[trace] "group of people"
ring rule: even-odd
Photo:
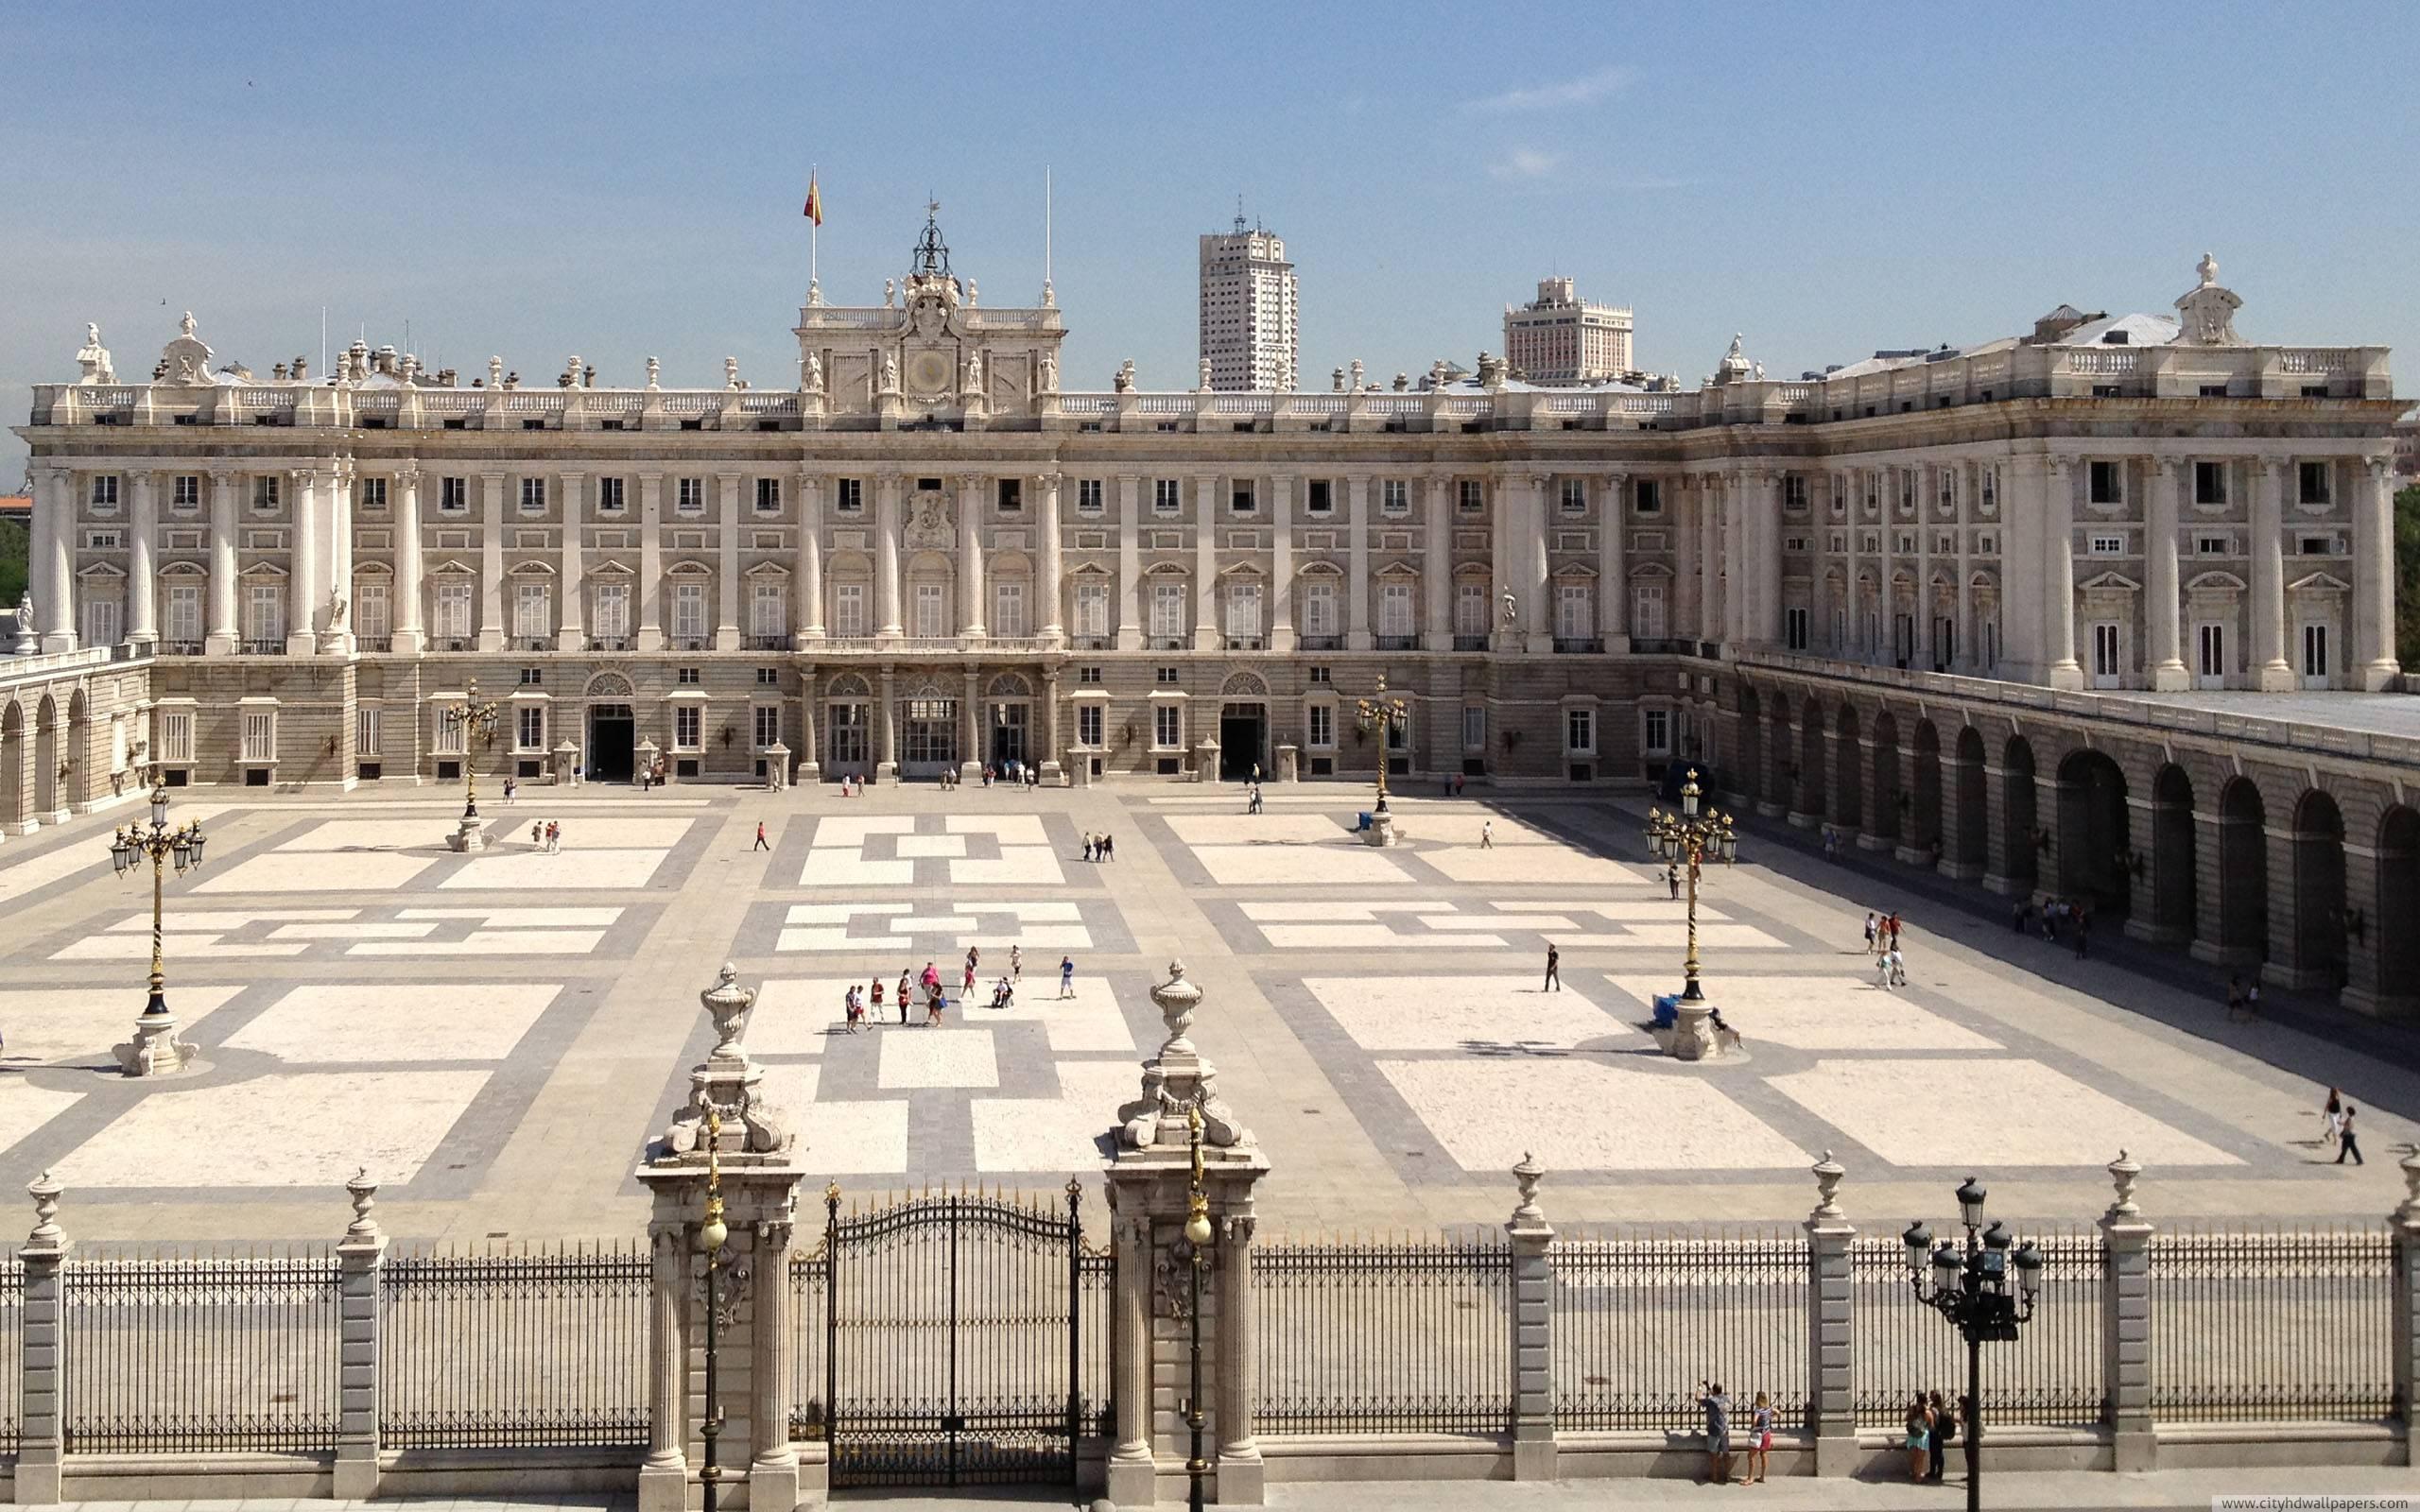
[[[1086,832],[1083,836],[1083,859],[1087,862],[1105,862],[1115,860],[1114,838],[1110,833]]]
[[[2342,1097],[2339,1090],[2331,1086],[2323,1108],[2324,1143],[2335,1144],[2338,1152],[2335,1163],[2342,1164],[2349,1157],[2357,1166],[2365,1164],[2359,1146],[2355,1125],[2356,1108]]]
[[[2230,974],[2227,992],[2227,1015],[2230,1022],[2250,1021],[2258,1018],[2260,997],[2260,984],[2256,974],[2248,982],[2239,974]]]
[[[2014,905],[2012,919],[2014,932],[2023,935],[2036,929],[2044,941],[2056,943],[2064,929],[2072,944],[2075,956],[2081,960],[2087,956],[2091,923],[2091,910],[2083,901],[2054,897],[2045,900],[2038,908],[2028,900],[2021,899]]]
[[[1700,1381],[1697,1403],[1704,1415],[1704,1434],[1708,1456],[1708,1482],[1715,1484],[1729,1484],[1732,1455],[1730,1422],[1732,1404],[1721,1384]],[[1767,1479],[1775,1415],[1769,1394],[1759,1391],[1754,1398],[1747,1439],[1747,1472],[1737,1484],[1752,1485]]]
[[[1910,1480],[1924,1484],[1943,1484],[1948,1448],[1960,1433],[1962,1410],[1938,1391],[1913,1395],[1904,1420]]]
[[[561,827],[559,821],[532,822],[530,829],[530,844],[547,853],[558,853],[561,849]]]
[[[1012,758],[1003,765],[986,765],[982,771],[982,782],[985,787],[993,786],[996,782],[1029,789],[1038,788],[1040,784],[1039,767]]]
[[[1265,809],[1261,783],[1255,780],[1249,783],[1247,791],[1247,815],[1255,815],[1263,813]]]
[[[1900,948],[1902,922],[1897,911],[1880,915],[1870,910],[1864,919],[1865,952],[1876,961],[1877,985],[1888,992],[1906,985],[1904,958]]]
[[[913,1005],[921,1001],[925,1008],[925,1025],[941,1026],[950,1001],[936,963],[929,959],[921,972],[903,968],[893,991],[901,1025],[908,1024]],[[870,1009],[878,1011],[885,1006],[886,982],[878,975],[864,988],[853,983],[844,991],[844,1018],[848,1032],[855,1033],[868,1022]],[[1022,974],[1022,946],[1011,945],[1008,971],[995,980],[989,1006],[998,1011],[1012,1008]],[[962,966],[959,1004],[961,1009],[974,999],[980,958],[980,946],[970,946]],[[1075,967],[1071,955],[1063,955],[1060,965],[1061,999],[1071,997]]]

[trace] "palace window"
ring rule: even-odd
[[[1785,609],[1785,644],[1787,650],[1803,651],[1808,647],[1808,610],[1803,607],[1789,607]]]
[[[673,634],[677,642],[691,643],[701,641],[706,635],[704,601],[704,585],[693,582],[676,583],[673,590]]]
[[[1183,711],[1181,705],[1162,704],[1154,708],[1154,745],[1160,748],[1183,748]]]
[[[513,635],[518,640],[544,639],[552,633],[549,585],[543,583],[517,583],[514,589]]]
[[[675,750],[695,751],[701,747],[702,709],[694,704],[676,705],[673,711],[673,743]]]
[[[1306,638],[1333,638],[1339,634],[1337,608],[1338,591],[1333,582],[1314,581],[1305,585],[1304,591],[1303,633]]]
[[[1665,709],[1648,709],[1641,712],[1642,725],[1642,745],[1646,753],[1651,756],[1668,756],[1671,748],[1671,712]]]
[[[2098,505],[2116,505],[2123,503],[2123,464],[2108,461],[2094,461],[2089,464],[2088,502]]]
[[[1101,582],[1080,582],[1075,591],[1075,635],[1087,638],[1106,638],[1109,634],[1109,585]]]
[[[1456,585],[1454,632],[1458,637],[1484,637],[1490,633],[1489,590],[1485,582],[1466,581]]]
[[[525,515],[544,514],[547,502],[546,479],[543,476],[526,476],[520,479],[519,499],[519,511]]]
[[[1649,640],[1661,640],[1667,637],[1667,597],[1664,584],[1643,582],[1633,585],[1632,631],[1638,637]]]
[[[1483,749],[1486,744],[1488,720],[1486,707],[1478,705],[1469,705],[1461,710],[1461,741],[1465,749]]]
[[[615,514],[623,512],[626,507],[625,479],[619,476],[604,476],[597,480],[596,508],[600,514]]]
[[[994,583],[991,634],[995,637],[1020,638],[1028,634],[1025,585],[1023,581],[1003,579]]]
[[[473,584],[466,581],[447,581],[439,583],[435,591],[433,635],[440,643],[467,642],[473,637],[472,604]]]
[[[752,744],[754,748],[761,750],[782,742],[781,724],[782,711],[780,705],[757,705],[752,708]]]
[[[936,583],[920,583],[915,585],[911,636],[926,639],[942,638],[950,634],[946,585]]]
[[[1156,640],[1179,638],[1186,634],[1185,614],[1186,588],[1182,582],[1159,582],[1152,585],[1150,634]]]
[[[171,497],[171,507],[180,510],[192,510],[199,507],[200,479],[199,475],[183,474],[175,476],[172,481]]]
[[[2303,461],[2298,466],[2299,502],[2308,505],[2325,505],[2331,501],[2330,464],[2324,461]]]
[[[625,640],[629,635],[630,587],[622,583],[599,583],[591,591],[591,632],[600,641],[613,642]]]
[[[1177,687],[1181,681],[1181,668],[1171,665],[1160,665],[1155,668],[1155,685],[1167,687]]]
[[[1309,747],[1316,749],[1333,748],[1335,745],[1335,711],[1332,705],[1321,703],[1308,705],[1305,710],[1306,741]]]
[[[777,477],[760,477],[755,478],[754,508],[756,513],[765,514],[777,513],[781,507],[781,480]]]
[[[1583,515],[1587,507],[1587,494],[1585,479],[1578,478],[1564,478],[1560,481],[1560,506],[1562,512],[1567,515]]]
[[[1249,514],[1256,511],[1256,498],[1254,485],[1249,480],[1235,482],[1231,488],[1231,511],[1237,514]]]
[[[1103,745],[1103,706],[1098,701],[1080,704],[1077,709],[1077,738],[1080,745],[1087,747],[1098,747]]]
[[[2224,557],[2231,554],[2231,536],[2224,532],[2204,532],[2194,535],[2194,553],[2198,556]]]
[[[389,587],[384,581],[367,581],[355,583],[354,619],[356,634],[366,643],[383,643],[392,634]]]
[[[702,515],[706,507],[705,478],[700,477],[683,477],[678,480],[676,495],[676,507],[679,513],[685,515]]]
[[[1238,582],[1230,586],[1226,597],[1225,633],[1229,640],[1257,640],[1262,634],[1262,586],[1256,582]]]
[[[1308,481],[1306,498],[1306,513],[1314,515],[1327,515],[1333,512],[1333,493],[1331,481],[1327,479],[1313,479]]]
[[[1478,480],[1459,480],[1458,485],[1458,506],[1461,512],[1467,515],[1476,515],[1482,511],[1484,504],[1483,483]]]
[[[1400,479],[1389,479],[1381,484],[1381,503],[1382,512],[1391,516],[1406,516],[1409,514],[1409,490],[1408,482]]]
[[[443,476],[440,478],[439,507],[441,513],[465,513],[468,509],[468,478],[463,476]]]
[[[515,709],[515,749],[521,752],[543,751],[545,747],[545,710],[543,705],[526,704]]]
[[[276,473],[254,476],[251,507],[257,512],[272,512],[280,507],[282,479]]]
[[[1640,479],[1634,485],[1635,512],[1641,515],[1655,515],[1661,513],[1661,482],[1654,479]]]
[[[92,596],[85,599],[83,605],[83,628],[84,644],[88,646],[113,646],[120,639],[121,610],[120,600],[114,596]]]
[[[247,709],[242,715],[240,760],[250,764],[269,764],[276,760],[276,718],[274,710]]]
[[[1570,755],[1594,755],[1596,750],[1596,712],[1593,708],[1577,707],[1565,710],[1565,750]]]
[[[2199,505],[2220,506],[2227,503],[2227,469],[2225,464],[2217,462],[2195,462],[2193,466],[2194,487],[2194,502]]]
[[[120,478],[113,474],[97,474],[91,479],[90,506],[96,512],[112,512],[118,507],[120,492]]]
[[[173,644],[194,644],[202,641],[202,589],[197,583],[169,584],[166,596],[166,639]]]
[[[1808,507],[1808,480],[1805,475],[1792,473],[1784,475],[1782,481],[1784,508],[1795,511],[1806,511]]]
[[[757,582],[752,585],[750,607],[750,636],[760,640],[784,638],[788,634],[786,582],[778,580]]]
[[[2090,554],[2096,556],[2119,556],[2125,553],[2125,538],[2121,535],[2094,534],[2089,539]]]
[[[842,477],[836,480],[835,490],[836,508],[839,513],[861,513],[863,508],[863,497],[862,479],[855,477]]]
[[[248,586],[244,629],[244,638],[254,652],[281,649],[286,634],[285,619],[285,593],[283,583],[254,583]]]
[[[1096,478],[1078,479],[1077,490],[1077,508],[1080,513],[1089,515],[1099,515],[1104,512],[1103,480]]]
[[[163,710],[160,724],[162,760],[170,763],[185,763],[193,760],[195,717],[193,710]]]
[[[857,638],[867,635],[866,586],[858,581],[834,584],[833,620],[832,634],[846,638]]]
[[[1153,481],[1153,507],[1156,514],[1172,515],[1180,512],[1182,504],[1182,485],[1179,479],[1160,478]]]
[[[1022,477],[1003,477],[995,480],[995,499],[997,510],[1003,513],[1021,513],[1023,507]]]
[[[1586,641],[1594,637],[1593,613],[1593,586],[1585,583],[1565,583],[1557,586],[1556,606],[1556,636],[1566,641]]]
[[[361,477],[356,482],[356,501],[359,507],[366,510],[385,510],[389,502],[389,479],[382,477]]]
[[[1398,641],[1409,639],[1414,633],[1414,584],[1407,581],[1391,581],[1380,584],[1378,607],[1378,635]]]

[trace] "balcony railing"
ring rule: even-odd
[[[160,642],[159,650],[162,655],[197,656],[204,653],[204,643],[199,641],[174,640]]]
[[[1230,651],[1258,651],[1266,648],[1265,640],[1259,636],[1245,636],[1228,635],[1223,638],[1223,648]]]
[[[1475,635],[1456,634],[1453,638],[1452,648],[1457,651],[1483,651],[1489,649],[1490,638],[1483,634]]]
[[[701,652],[710,648],[710,642],[708,638],[700,636],[677,636],[670,639],[669,648],[677,651],[689,652]]]
[[[1557,654],[1597,654],[1602,651],[1602,641],[1597,637],[1567,637],[1558,636],[1553,639],[1552,649]]]
[[[1414,635],[1382,635],[1375,638],[1375,648],[1381,651],[1404,651],[1418,649],[1418,637]]]
[[[631,642],[629,636],[614,635],[611,636],[590,636],[586,647],[593,652],[623,652],[631,649]]]
[[[377,635],[358,635],[355,639],[356,649],[363,653],[387,653],[392,650],[392,635],[381,634]]]
[[[1114,636],[1092,636],[1080,635],[1073,638],[1071,642],[1072,648],[1078,650],[1109,650],[1114,648],[1115,643]]]
[[[510,638],[507,644],[510,649],[521,651],[543,651],[554,648],[553,638],[549,636],[527,636],[517,635]]]
[[[1344,648],[1344,637],[1331,635],[1310,636],[1306,635],[1301,639],[1301,648],[1306,651],[1337,651]]]
[[[441,637],[432,639],[429,644],[429,649],[443,652],[468,652],[474,649],[475,644],[473,639],[465,637]]]
[[[788,635],[749,635],[743,639],[743,648],[751,650],[783,650],[790,648],[792,643]]]
[[[1146,648],[1155,650],[1181,650],[1189,648],[1192,644],[1188,636],[1161,636],[1155,635],[1146,638]]]
[[[256,656],[284,656],[286,652],[286,644],[283,638],[273,639],[254,639],[242,642],[243,654]]]

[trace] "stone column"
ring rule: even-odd
[[[2083,673],[2076,653],[2073,522],[2075,456],[2061,455],[2050,458],[2048,495],[2042,520],[2042,612],[2044,616],[2044,646],[2048,684],[2054,688],[2076,689],[2083,687]]]
[[[37,501],[32,524],[29,577],[43,654],[75,650],[77,639],[73,567],[77,478],[71,471],[54,466],[35,469]]]
[[[1697,516],[1698,547],[1696,559],[1700,576],[1701,639],[1710,641],[1725,638],[1729,630],[1729,607],[1724,577],[1723,523],[1726,510],[1725,477],[1712,472],[1700,475],[1700,506]]]
[[[792,1508],[800,1503],[802,1465],[791,1440],[793,1343],[789,1275],[794,1225],[783,1217],[769,1217],[755,1225],[750,1298],[751,1462],[748,1469],[749,1505],[754,1508]]]
[[[1113,1199],[1113,1237],[1116,1248],[1115,1291],[1112,1326],[1112,1398],[1115,1421],[1107,1469],[1109,1500],[1120,1506],[1151,1506],[1156,1501],[1156,1459],[1150,1421],[1156,1350],[1151,1318],[1153,1246],[1150,1218],[1143,1211],[1117,1212]]]
[[[1552,1373],[1553,1281],[1549,1249],[1556,1232],[1536,1202],[1537,1187],[1544,1172],[1527,1153],[1512,1170],[1520,1198],[1506,1226],[1512,1288],[1513,1479],[1549,1481],[1557,1479],[1558,1456],[1554,1387]]]
[[[1627,587],[1626,539],[1628,475],[1619,472],[1607,474],[1598,481],[1598,586],[1597,627],[1606,654],[1625,654],[1629,648],[1629,603]]]
[[[1118,534],[1118,616],[1115,630],[1117,650],[1137,650],[1143,645],[1143,630],[1140,613],[1140,478],[1132,473],[1119,475],[1120,501]]]
[[[1784,473],[1768,470],[1757,474],[1757,484],[1751,496],[1752,518],[1756,542],[1757,576],[1751,609],[1751,639],[1763,644],[1777,644],[1782,639]]]
[[[2141,1169],[2123,1150],[2109,1167],[2117,1197],[2099,1221],[2106,1250],[2101,1293],[2105,1413],[2112,1432],[2116,1461],[2113,1468],[2119,1472],[2148,1472],[2157,1469],[2157,1445],[2151,1405],[2150,1244],[2154,1226],[2142,1218],[2133,1192]]]
[[[1858,1458],[1855,1391],[1853,1247],[1857,1232],[1837,1202],[1837,1191],[1845,1172],[1828,1150],[1813,1168],[1820,1200],[1803,1225],[1807,1237],[1809,1274],[1808,1397],[1806,1426],[1815,1444],[1815,1474],[1830,1478],[1853,1474]]]
[[[800,783],[813,783],[821,781],[820,745],[817,714],[819,703],[816,672],[812,664],[802,668],[801,735],[797,779]]]
[[[2291,457],[2263,456],[2256,459],[2251,517],[2252,589],[2251,616],[2252,636],[2247,662],[2260,692],[2292,691],[2297,679],[2287,655],[2283,576],[2283,493]]]
[[[2394,1396],[2406,1431],[2405,1462],[2415,1463],[2415,1452],[2409,1435],[2415,1418],[2420,1412],[2420,1153],[2407,1155],[2399,1163],[2408,1194],[2387,1219],[2395,1252],[2391,1305]]]
[[[2007,493],[2000,513],[2000,610],[2002,628],[2002,672],[2008,679],[2039,684],[2047,682],[2046,640],[2047,605],[2045,527],[2049,484],[2048,459],[2037,454],[2017,455],[2010,463]]]
[[[1695,518],[1700,497],[1691,474],[1674,474],[1668,482],[1666,510],[1669,524],[1668,538],[1673,541],[1675,573],[1667,630],[1672,639],[1702,640],[1702,578],[1699,564],[1701,540]]]
[[[379,1418],[380,1284],[387,1241],[372,1212],[377,1188],[363,1168],[346,1184],[354,1215],[337,1249],[339,1264],[339,1417],[334,1470],[336,1497],[340,1500],[367,1501],[377,1494],[380,1477]]]
[[[959,769],[961,779],[979,782],[986,758],[982,736],[987,726],[981,716],[979,670],[970,662],[964,671],[960,723],[962,744]]]
[[[354,647],[355,597],[353,520],[358,476],[351,463],[343,463],[337,469],[327,490],[328,522],[324,543],[326,560],[320,576],[320,594],[328,625],[318,650],[323,654],[350,655]],[[337,623],[333,611],[332,594],[342,593],[348,609],[342,624]],[[348,747],[353,733],[349,720],[342,733]]]
[[[1271,534],[1271,560],[1267,645],[1273,651],[1292,651],[1297,644],[1293,612],[1292,503],[1295,479],[1289,474],[1276,473],[1270,478]]]
[[[2359,688],[2374,692],[2386,689],[2402,671],[2396,653],[2394,617],[2394,480],[2387,455],[2361,457],[2356,494],[2352,501],[2354,596],[2353,668]]]
[[[887,665],[880,669],[878,676],[878,705],[876,732],[878,745],[875,776],[877,780],[895,780],[897,773],[896,739],[895,670]]]
[[[318,615],[323,593],[315,576],[320,556],[321,491],[327,474],[305,468],[289,473],[292,529],[288,540],[288,619],[285,653],[290,657],[307,657],[316,654]]]
[[[640,473],[641,510],[638,598],[634,648],[640,651],[660,651],[665,647],[662,622],[662,598],[663,577],[661,524],[664,473],[658,470]]]
[[[1524,578],[1522,589],[1526,624],[1526,650],[1532,654],[1551,654],[1554,626],[1547,530],[1549,476],[1535,472],[1521,478],[1522,507],[1518,516],[1519,548]]]
[[[1040,494],[1041,521],[1040,577],[1035,589],[1041,601],[1035,608],[1035,622],[1046,644],[1054,646],[1064,644],[1063,566],[1062,519],[1062,476],[1055,472],[1035,478]],[[1055,739],[1050,751],[1053,762],[1057,756]]]
[[[1450,480],[1440,474],[1426,479],[1422,577],[1426,602],[1424,647],[1430,650],[1450,650],[1453,644],[1454,555],[1452,548],[1452,507]],[[1366,586],[1356,601],[1366,601]]]
[[[1264,1501],[1265,1471],[1255,1435],[1256,1402],[1253,1376],[1256,1349],[1251,1246],[1257,1227],[1249,1191],[1238,1198],[1230,1198],[1224,1221],[1219,1226],[1216,1306],[1220,1333],[1216,1386],[1217,1462],[1220,1503],[1256,1506]]]
[[[2142,659],[2152,686],[2155,691],[2180,691],[2190,687],[2188,671],[2181,655],[2180,622],[2179,502],[2182,472],[2187,464],[2184,457],[2164,455],[2152,457],[2146,529],[2146,616],[2148,640]]]
[[[209,566],[205,653],[213,657],[235,654],[240,641],[237,557],[235,542],[236,477],[221,468],[210,472]]]
[[[1860,475],[1854,471],[1835,476],[1835,486],[1845,503],[1844,516],[1847,521],[1845,568],[1845,640],[1836,650],[1841,661],[1863,662],[1869,651],[1864,637],[1864,610],[1861,582],[1863,567],[1863,484]]]
[[[1045,752],[1041,766],[1041,780],[1046,783],[1058,783],[1063,781],[1060,701],[1060,674],[1057,665],[1051,663],[1044,668],[1044,726]]]
[[[558,649],[572,651],[586,650],[586,638],[583,630],[585,478],[580,472],[563,472],[558,479],[562,508],[562,537],[560,544],[560,599],[556,643]]]
[[[504,587],[505,474],[500,470],[482,472],[484,506],[480,578],[480,616],[476,633],[476,648],[482,652],[502,651],[505,643]]]
[[[715,650],[737,650],[742,645],[739,614],[739,538],[742,510],[741,490],[743,476],[735,471],[717,473],[721,508],[717,580],[717,612],[713,643]]]
[[[1488,648],[1498,652],[1518,650],[1521,644],[1516,622],[1507,618],[1502,610],[1507,600],[1517,594],[1521,573],[1513,543],[1512,485],[1503,478],[1492,478],[1483,486],[1489,490],[1487,497],[1491,586],[1488,626]]]
[[[130,557],[123,639],[139,646],[157,645],[157,555],[158,534],[157,473],[142,469],[130,474]]]
[[[60,1272],[72,1245],[57,1219],[62,1189],[46,1171],[28,1186],[38,1221],[19,1253],[22,1269],[21,1380],[18,1447],[13,1476],[14,1501],[19,1504],[55,1505],[62,1501],[63,1351]]]
[[[823,479],[817,473],[802,469],[796,477],[800,500],[800,521],[795,559],[798,629],[793,644],[804,650],[826,638],[823,603],[822,574]],[[807,742],[807,759],[812,762],[813,748],[811,741]]]
[[[901,476],[893,472],[884,472],[877,475],[877,539],[875,546],[875,572],[877,639],[895,643],[903,634],[900,582],[901,516]]]
[[[1217,562],[1218,494],[1221,479],[1214,473],[1198,477],[1195,588],[1196,607],[1192,639],[1195,649],[1217,649],[1222,643],[1217,610]]]
[[[957,527],[957,556],[956,570],[959,597],[958,634],[961,641],[980,641],[987,638],[986,621],[983,517],[985,486],[990,478],[973,473],[960,475]]]
[[[684,1512],[687,1477],[686,1426],[688,1421],[687,1311],[684,1305],[689,1266],[681,1226],[660,1220],[650,1225],[649,1350],[648,1388],[649,1417],[648,1451],[639,1473],[641,1505],[666,1512]]]
[[[1750,637],[1750,605],[1755,578],[1754,544],[1748,520],[1749,496],[1754,485],[1754,473],[1726,472],[1709,479],[1719,504],[1713,512],[1716,521],[1714,541],[1706,558],[1717,565],[1722,587],[1722,640],[1731,647],[1745,644]]]
[[[1364,653],[1374,646],[1370,626],[1369,536],[1369,473],[1354,473],[1347,476],[1348,574],[1347,582],[1346,649]],[[1423,562],[1424,585],[1436,576],[1440,566],[1434,558]]]
[[[406,464],[394,479],[400,494],[394,524],[395,591],[392,608],[390,649],[398,652],[418,653],[425,646],[423,606],[424,571],[420,489],[423,475],[417,466]]]
[[[1979,464],[1963,463],[1954,464],[1955,494],[1953,516],[1956,524],[1955,599],[1951,665],[1952,672],[1962,672],[1978,666],[1973,609],[1971,505],[1979,495]]]

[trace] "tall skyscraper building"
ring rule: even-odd
[[[1537,299],[1525,306],[1506,308],[1504,339],[1507,361],[1529,382],[1545,385],[1578,385],[1616,380],[1632,370],[1633,310],[1584,302],[1578,299],[1572,278],[1556,277],[1539,281]]]
[[[1201,357],[1208,365],[1210,387],[1220,390],[1292,391],[1298,375],[1297,280],[1281,238],[1259,226],[1249,227],[1239,212],[1230,233],[1209,233],[1200,237]]]

